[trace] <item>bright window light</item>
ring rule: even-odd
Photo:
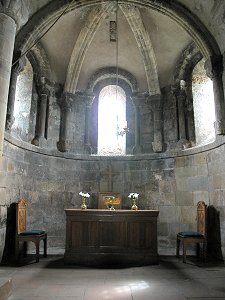
[[[125,92],[121,87],[114,85],[109,85],[102,89],[99,95],[98,120],[98,155],[125,155],[126,151],[126,135],[118,135],[118,132],[123,129],[126,125],[126,96]]]
[[[207,144],[215,140],[215,130],[214,126],[215,120],[215,109],[214,100],[213,85],[211,80],[208,78],[203,82],[199,83],[195,83],[192,85],[193,99],[194,108],[195,124],[196,141],[196,145],[202,145]]]

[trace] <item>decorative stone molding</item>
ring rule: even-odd
[[[136,92],[138,88],[137,85],[137,81],[135,77],[130,73],[124,69],[112,67],[111,67],[100,69],[92,75],[89,81],[88,86],[88,91],[92,92],[97,90],[99,91],[100,90],[107,85],[114,84],[116,84],[118,78],[118,85],[122,87],[128,95],[132,92]]]
[[[71,93],[63,93],[62,97],[58,100],[58,103],[61,109],[61,110],[65,111],[64,110],[68,111],[67,110],[71,111],[72,110],[75,99],[75,95]]]
[[[84,96],[87,109],[88,107],[89,109],[92,105],[94,101],[95,96],[94,96],[93,92],[92,94],[86,93]]]
[[[176,65],[176,68],[174,76],[174,80],[176,84],[180,85],[180,81],[184,79],[187,83],[191,76],[192,72],[194,68],[197,64],[203,57],[198,47],[197,48],[193,41],[183,50],[181,55]]]
[[[149,98],[149,94],[147,93],[133,93],[131,96],[132,103],[133,103],[135,107],[139,107],[140,108],[146,106],[146,104],[148,101],[147,99]]]
[[[40,82],[38,86],[38,91],[40,95],[43,95],[50,96],[51,91],[50,90],[51,86],[50,86],[48,81],[47,78],[43,77],[41,77],[40,80]]]
[[[36,81],[39,82],[41,77],[45,77],[46,78],[51,79],[51,69],[47,55],[45,51],[40,42],[39,42],[27,53],[27,57],[32,66],[33,70],[33,73]]]
[[[151,111],[160,110],[162,109],[162,96],[161,94],[158,94],[154,95],[146,95],[146,97],[145,101],[148,107]]]

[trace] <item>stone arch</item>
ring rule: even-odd
[[[90,45],[97,30],[107,15],[109,11],[115,8],[116,3],[114,0],[112,3],[110,2],[103,5],[103,3],[101,7],[97,6],[92,9],[87,17],[86,24],[82,29],[75,44],[70,60],[68,68],[67,73],[66,81],[64,87],[64,92],[76,93],[76,90],[80,72],[85,55]]]
[[[201,52],[206,58],[213,55],[221,55],[220,51],[215,39],[198,17],[191,12],[183,5],[175,1],[157,0],[132,0],[128,1],[122,0],[118,4],[132,4],[141,7],[151,8],[169,17],[182,27],[192,38],[196,45],[200,48]],[[109,1],[95,0],[87,0],[84,2],[77,1],[71,2],[68,0],[55,0],[43,7],[41,11],[36,13],[19,32],[16,38],[15,45],[15,49],[21,49],[22,53],[28,50],[32,45],[48,27],[52,25],[57,19],[61,15],[82,7],[91,7],[98,4],[103,5]]]
[[[199,50],[194,43],[190,43],[187,47],[187,48],[183,50],[182,54],[179,59],[177,63],[175,72],[174,77],[175,84],[179,84],[180,82],[180,80],[188,81],[190,78],[193,70],[196,65],[203,57],[203,56]]]
[[[68,69],[67,76],[65,84],[64,91],[74,93],[76,90],[79,75],[85,54],[99,26],[106,16],[107,16],[108,12],[115,8],[115,2],[113,2],[108,5],[105,4],[100,7],[102,8],[95,7],[90,12],[85,25],[82,29],[73,50],[70,61]],[[140,12],[138,8],[130,5],[119,5],[126,18],[132,30],[142,55],[146,76],[148,87],[149,95],[160,94],[160,90],[158,76],[157,65],[153,49],[149,35],[145,29],[141,17]]]
[[[34,75],[37,82],[39,82],[41,77],[44,77],[49,79],[50,81],[51,79],[51,69],[48,58],[45,51],[40,43],[38,43],[27,53],[27,57],[30,62],[32,66]]]
[[[177,115],[178,123],[178,147],[181,147],[183,149],[195,145],[196,140],[195,129],[194,112],[192,91],[192,87],[191,80],[192,72],[197,63],[204,57],[197,46],[192,42],[183,50],[181,55],[178,60],[174,74],[174,82],[175,84],[173,88],[174,95],[176,99],[177,110],[179,117]]]
[[[132,30],[138,46],[143,58],[144,65],[146,76],[148,87],[148,91],[150,95],[161,94],[160,89],[158,75],[158,70],[155,55],[151,41],[150,37],[144,26],[140,13],[139,9],[135,6],[121,4],[120,7],[126,18]]]
[[[138,89],[136,78],[130,73],[125,70],[118,68],[112,67],[100,69],[92,75],[89,81],[87,89],[88,89],[88,93],[93,94],[94,98],[93,102],[91,106],[91,115],[90,113],[91,118],[90,123],[91,123],[90,130],[90,142],[92,150],[92,153],[97,153],[98,133],[98,119],[94,116],[98,116],[98,105],[99,95],[101,90],[108,85],[117,85],[121,87],[125,91],[126,95],[126,107],[127,111],[132,111],[134,115],[134,106],[132,100],[132,95],[136,93]],[[131,152],[130,148],[131,149],[134,143],[133,138],[134,138],[132,134],[127,141],[127,153]],[[132,115],[128,114],[127,118],[128,124],[131,124],[133,120]]]
[[[110,68],[105,68],[101,69],[94,73],[90,79],[88,86],[88,91],[96,93],[94,94],[98,94],[101,89],[105,86],[111,84],[117,84],[123,88],[126,91],[127,95],[131,95],[131,93],[135,93],[137,90],[137,81],[135,77],[130,73],[125,70],[119,68],[118,70],[114,67],[108,67]]]

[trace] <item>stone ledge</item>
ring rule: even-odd
[[[46,148],[37,147],[27,142],[22,141],[17,139],[10,134],[5,131],[5,135],[4,139],[9,143],[19,148],[32,152],[40,154],[51,157],[57,157],[67,159],[78,160],[99,161],[116,160],[120,161],[127,160],[133,160],[135,161],[148,159],[146,160],[165,159],[174,158],[193,155],[200,153],[209,151],[217,148],[225,144],[225,136],[217,136],[215,141],[209,144],[205,145],[201,145],[190,148],[183,150],[170,150],[163,153],[159,153],[139,154],[135,155],[113,156],[105,156],[82,154],[78,154],[61,152],[57,150],[50,150]]]
[[[8,299],[12,292],[12,282],[11,278],[0,278],[0,300],[4,300]]]

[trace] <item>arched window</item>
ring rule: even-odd
[[[214,141],[215,137],[215,130],[214,126],[215,120],[215,111],[214,100],[213,85],[211,79],[208,78],[205,72],[204,65],[204,60],[201,60],[196,66],[194,70],[193,69],[192,80],[193,106],[194,110],[195,128],[196,140],[196,145],[202,145],[207,144]]]
[[[16,136],[16,137],[21,139],[24,141],[28,142],[31,138],[29,135],[30,118],[31,104],[32,97],[33,77],[33,70],[31,65],[29,61],[27,60],[26,66],[25,66],[23,71],[19,74],[17,81],[15,97],[14,112],[14,114],[15,120],[12,126],[12,135]]]
[[[126,155],[126,134],[120,134],[121,130],[126,126],[126,96],[125,92],[121,87],[114,85],[108,85],[101,90],[99,95],[98,118],[98,155]]]

